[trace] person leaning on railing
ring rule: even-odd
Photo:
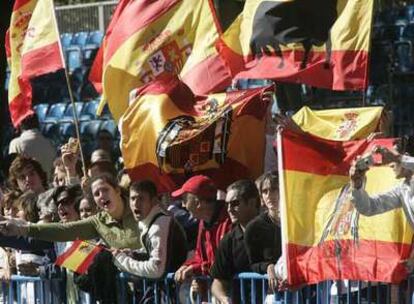
[[[239,273],[250,271],[250,265],[244,242],[244,233],[247,225],[252,219],[258,215],[260,208],[260,201],[259,194],[254,182],[247,180],[240,180],[233,183],[227,188],[227,192],[225,200],[227,205],[227,211],[234,226],[232,230],[223,237],[216,252],[215,261],[210,271],[211,277],[214,278],[211,289],[212,293],[221,304],[232,303],[232,299],[236,303],[240,303],[240,288],[239,284],[233,284],[233,277]]]
[[[66,223],[33,224],[23,221],[10,219],[3,217],[0,223],[0,233],[7,236],[28,236],[49,241],[62,242],[73,241],[77,239],[88,240],[99,238],[109,247],[122,249],[123,248],[139,249],[141,246],[135,220],[119,187],[114,177],[107,174],[103,174],[91,179],[89,185],[89,190],[95,201],[101,211],[92,217],[82,220]]]

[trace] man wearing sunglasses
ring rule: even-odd
[[[212,294],[222,303],[231,303],[232,299],[238,303],[240,293],[238,285],[231,286],[232,280],[234,275],[241,272],[250,271],[249,261],[244,242],[244,232],[247,225],[250,221],[258,215],[260,208],[260,199],[259,194],[254,182],[249,180],[239,180],[230,185],[227,189],[226,199],[227,209],[230,218],[234,227],[229,233],[227,233],[221,241],[216,252],[216,259],[210,271],[210,273],[214,280],[212,286]]]

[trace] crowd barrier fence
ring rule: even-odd
[[[238,287],[239,302],[245,304],[256,304],[260,303],[271,304],[338,304],[342,303],[351,304],[405,304],[414,303],[413,290],[414,275],[398,286],[389,284],[341,281],[326,281],[316,285],[306,286],[297,290],[280,292],[271,295],[267,294],[267,276],[254,273],[240,273],[233,279]],[[215,303],[210,291],[212,279],[208,277],[196,277],[206,289],[205,297],[192,296],[190,290],[190,284],[176,284],[173,278],[174,274],[170,273],[162,280],[157,281],[139,278],[122,272],[118,278],[119,303],[150,303],[157,304],[180,303],[186,304],[193,303]],[[64,285],[60,279],[45,280],[38,277],[29,277],[13,275],[9,282],[0,282],[0,303],[9,304],[19,303],[26,304],[49,304],[62,303],[62,298]],[[91,298],[84,293],[82,299],[79,303],[86,304],[92,303]],[[147,302],[141,302],[144,297]]]

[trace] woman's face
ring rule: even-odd
[[[279,207],[279,192],[277,188],[273,189],[271,186],[270,181],[266,180],[262,183],[261,194],[261,198],[264,204],[268,210],[277,211],[278,211]]]
[[[95,214],[96,214],[97,211],[96,206],[91,204],[88,199],[84,198],[83,198],[80,203],[79,209],[80,213],[80,217],[81,219],[85,219]]]
[[[121,214],[123,213],[124,203],[123,205],[122,199],[120,195],[120,188],[113,188],[111,185],[100,179],[98,179],[92,183],[91,188],[94,199],[96,204],[103,210],[109,213],[111,216]]]
[[[64,223],[66,222],[70,222],[75,221],[79,219],[79,214],[75,208],[75,206],[74,202],[69,199],[65,199],[60,202],[58,202],[58,206],[57,208],[60,221]]]

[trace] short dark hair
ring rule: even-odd
[[[52,195],[54,203],[58,206],[58,200],[62,193],[66,192],[68,197],[72,200],[72,204],[74,205],[74,208],[78,214],[79,212],[79,208],[81,199],[83,198],[81,186],[77,184],[77,185],[64,186],[60,186],[56,188],[55,189],[53,195]]]
[[[227,187],[227,192],[231,190],[233,190],[238,191],[238,192],[243,200],[247,202],[247,201],[251,199],[255,199],[257,208],[260,208],[260,198],[258,190],[255,183],[253,181],[246,179],[242,179],[244,180],[239,180],[233,183]]]
[[[26,130],[35,129],[39,129],[40,125],[39,126],[39,121],[38,117],[36,113],[33,113],[22,120],[19,126],[19,127],[22,131]]]
[[[9,180],[10,186],[15,190],[19,190],[17,180],[25,167],[30,166],[34,169],[39,176],[43,185],[46,190],[47,186],[47,175],[38,161],[30,157],[22,155],[18,155],[13,161],[9,169]]]
[[[158,197],[157,196],[157,188],[155,184],[155,183],[150,180],[144,180],[140,181],[135,181],[131,183],[130,187],[130,191],[132,190],[138,192],[144,192],[149,194],[150,198]]]

